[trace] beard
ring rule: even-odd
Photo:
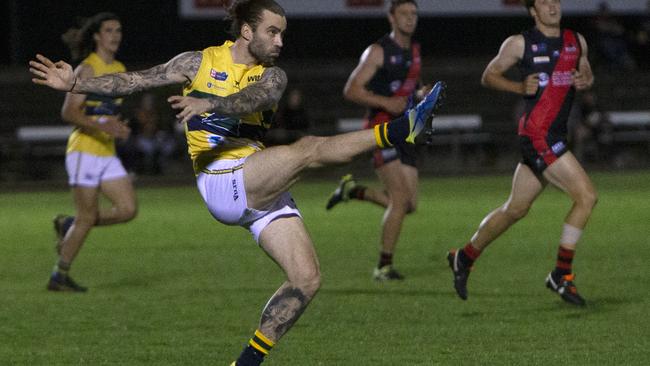
[[[261,64],[265,66],[273,66],[276,60],[279,56],[279,50],[277,55],[273,55],[268,51],[267,51],[265,46],[263,42],[259,40],[255,37],[251,41],[248,45],[248,50],[251,55]]]

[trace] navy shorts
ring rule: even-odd
[[[530,136],[519,135],[520,149],[522,156],[522,163],[523,163],[531,168],[536,175],[541,175],[545,169],[558,159],[561,156],[568,151],[568,146],[565,138],[555,138],[549,135],[544,138],[538,138],[532,139]]]
[[[393,147],[381,149],[375,149],[373,156],[373,165],[375,169],[395,160],[399,159],[403,164],[412,166],[417,168],[417,154],[416,145],[410,144],[400,144]]]

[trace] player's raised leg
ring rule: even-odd
[[[441,105],[437,101],[442,97],[445,87],[444,83],[438,82],[419,104],[407,112],[408,117],[404,116],[389,122],[377,125],[374,129],[358,131],[327,137],[307,136],[291,145],[272,147],[258,152],[248,157],[244,166],[244,177],[249,206],[253,208],[261,208],[273,201],[283,192],[298,180],[300,173],[307,168],[315,168],[330,165],[348,163],[356,156],[377,147],[385,147],[406,143],[408,136],[413,140],[426,130],[434,111]]]

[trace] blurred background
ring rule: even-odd
[[[118,58],[131,70],[147,68],[166,61],[180,52],[221,44],[227,38],[224,8],[229,0],[170,0],[148,1],[124,0],[101,1],[69,0],[45,1],[10,0],[1,2],[0,44],[0,184],[7,186],[33,182],[53,183],[65,187],[64,153],[69,128],[58,115],[65,95],[31,84],[27,63],[37,52],[56,60],[69,60],[70,56],[60,36],[86,17],[101,11],[112,11],[121,17],[124,35]],[[480,86],[481,73],[506,37],[531,27],[534,23],[517,0],[419,0],[420,18],[415,38],[422,46],[425,83],[443,79],[449,85],[447,102],[441,113],[442,123],[428,145],[419,146],[425,156],[420,170],[425,174],[438,175],[511,172],[519,158],[516,135],[516,120],[521,107],[519,97],[485,89]],[[596,79],[593,90],[577,95],[570,123],[573,151],[589,170],[648,169],[650,162],[650,0],[563,0],[563,25],[584,34],[590,48],[590,58]],[[279,64],[289,75],[289,84],[279,110],[278,124],[322,136],[357,128],[364,112],[363,108],[345,100],[342,95],[343,85],[366,47],[390,30],[386,15],[388,0],[278,0],[287,10],[288,28]],[[192,181],[193,177],[185,149],[183,133],[165,99],[180,92],[180,87],[169,87],[125,98],[125,117],[130,120],[133,136],[120,144],[120,154],[126,166],[136,177],[157,182]],[[337,175],[351,169],[357,174],[373,174],[369,159],[363,158],[351,165],[317,173]],[[280,142],[285,135],[273,132]]]

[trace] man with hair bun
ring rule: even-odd
[[[93,93],[111,96],[123,95],[164,85],[183,84],[183,96],[172,96],[168,100],[173,108],[179,110],[177,117],[186,127],[188,150],[192,160],[198,188],[210,213],[221,223],[240,226],[249,230],[258,244],[283,270],[287,278],[269,300],[264,308],[258,328],[232,366],[257,366],[299,318],[320,287],[320,268],[313,244],[294,201],[287,191],[299,178],[304,169],[349,162],[352,158],[373,148],[403,144],[412,141],[426,130],[444,87],[441,82],[416,106],[410,109],[409,113],[377,126],[373,129],[326,137],[307,136],[290,145],[266,148],[260,141],[269,127],[274,112],[287,84],[286,73],[274,64],[280,53],[287,24],[284,11],[274,0],[235,0],[229,10],[234,41],[226,41],[223,45],[180,54],[164,64],[142,71],[115,74],[89,79],[76,79],[68,63],[61,61],[54,63],[42,55],[30,63],[35,83],[74,93]],[[258,280],[268,281],[260,270]]]

